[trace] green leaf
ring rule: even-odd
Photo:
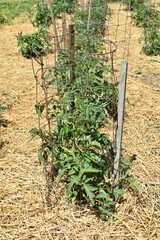
[[[73,175],[77,172],[76,171],[74,168],[72,169],[68,172],[69,177],[71,175]]]
[[[82,174],[87,173],[97,173],[102,171],[95,168],[90,167],[92,166],[87,167],[89,168],[85,168],[81,170],[81,172]]]
[[[100,143],[96,141],[92,141],[91,144],[91,145],[99,148],[100,150],[102,147]]]
[[[38,135],[39,137],[39,130],[37,128],[33,128],[28,132],[32,135],[31,136],[28,141],[28,143],[36,136]]]
[[[75,149],[73,146],[71,149],[69,149],[63,146],[60,147],[65,151],[65,152],[70,154],[73,158],[76,162]]]
[[[72,189],[74,185],[81,185],[81,184],[79,176],[71,176],[68,181],[69,181],[68,186],[68,195],[71,195]]]
[[[63,177],[65,172],[66,172],[67,169],[65,168],[61,169],[59,169],[58,174],[58,182],[60,182],[62,178]]]
[[[142,191],[142,188],[139,184],[137,179],[134,179],[131,184],[133,188],[134,187],[137,191]]]
[[[43,103],[36,103],[35,106],[37,115],[38,115],[40,118],[42,113],[43,113],[45,106],[45,104]]]
[[[128,98],[125,98],[125,102],[129,104],[130,104],[130,102]]]
[[[116,189],[115,188],[114,193],[121,195],[122,195],[126,192],[124,190],[120,189]]]
[[[95,194],[93,192],[97,190],[97,187],[94,187],[89,184],[84,184],[84,188],[86,193],[90,200],[93,206],[94,204],[94,200]]]
[[[123,164],[126,166],[132,166],[133,164],[133,163],[123,158],[121,161],[122,161],[122,165]]]
[[[8,108],[2,106],[0,106],[0,112],[4,111]]]
[[[103,190],[102,189],[100,193],[96,195],[96,198],[100,199],[98,198],[105,199],[107,200],[109,198],[109,194],[107,193]]]
[[[38,160],[39,158],[40,163],[42,163],[44,159],[43,160],[42,149],[40,149],[37,154],[38,156]]]
[[[71,176],[71,178],[69,180],[72,185],[77,184],[77,185],[80,184],[80,180],[79,176]]]

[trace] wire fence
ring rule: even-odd
[[[47,178],[48,200],[49,202],[49,195],[56,172],[55,166],[56,162],[55,155],[62,157],[58,153],[61,148],[64,159],[68,152],[74,158],[72,151],[73,146],[78,157],[85,157],[99,164],[99,161],[105,162],[106,168],[108,168],[108,179],[113,178],[113,171],[116,176],[114,165],[118,163],[114,161],[115,153],[115,146],[113,147],[116,138],[118,93],[118,85],[120,77],[120,63],[123,61],[128,61],[132,21],[131,16],[132,12],[131,9],[132,1],[128,1],[127,7],[123,1],[113,2],[101,0],[94,0],[73,2],[70,10],[66,10],[68,6],[64,5],[64,10],[56,18],[53,10],[58,6],[52,7],[52,1],[43,2],[49,7],[51,14],[51,22],[49,38],[52,44],[46,50],[48,55],[42,54],[36,63],[32,60],[33,71],[36,81],[36,109],[38,116],[39,135],[42,139],[42,144],[39,153],[39,158],[46,161],[45,170]],[[107,146],[100,147],[100,143]],[[151,6],[151,1],[148,1],[148,5]],[[104,135],[106,140],[103,139]]]
[[[88,71],[80,72],[74,68],[75,63],[72,64],[66,63],[65,67],[68,67],[68,71],[74,75],[89,78],[89,61],[93,61],[95,59],[102,61],[105,66],[110,68],[108,72],[105,76],[111,82],[115,84],[118,82],[119,78],[120,61],[128,61],[129,51],[129,43],[131,36],[131,23],[130,12],[126,11],[126,7],[121,3],[108,3],[107,5],[105,0],[104,2],[106,6],[101,5],[104,12],[104,19],[103,23],[98,19],[92,21],[92,15],[81,23],[76,23],[74,16],[75,13],[70,14],[63,13],[60,18],[52,20],[52,24],[50,28],[51,33],[52,49],[50,50],[51,54],[41,57],[39,64],[44,66],[39,68],[37,64],[33,66],[36,79],[37,97],[37,103],[43,103],[47,92],[48,102],[55,97],[58,97],[57,89],[60,83],[58,79],[56,84],[53,84],[53,79],[44,80],[46,76],[51,69],[57,69],[60,71],[64,67],[64,63],[58,63],[59,59],[59,53],[66,50],[70,55],[70,62],[73,62],[75,57],[78,61],[84,60],[86,67],[88,64]],[[80,12],[82,8],[86,13],[89,12],[90,4],[81,0],[75,7]],[[39,123],[41,126],[48,125],[48,117],[43,116],[44,119],[39,118]],[[96,26],[95,37],[92,32],[92,28]],[[85,33],[87,27],[87,30],[91,29],[86,37]],[[78,31],[84,31],[84,34],[77,34]],[[96,10],[96,6],[92,5],[91,9]],[[69,76],[70,80],[75,77]],[[46,124],[43,121],[45,118]],[[103,1],[98,1],[102,3]]]

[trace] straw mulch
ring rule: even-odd
[[[37,120],[34,107],[35,101],[35,84],[31,68],[31,62],[21,57],[18,51],[16,37],[17,33],[23,30],[25,34],[33,31],[32,27],[29,22],[22,23],[17,20],[13,26],[6,26],[0,29],[1,38],[0,39],[1,50],[0,65],[0,102],[9,109],[3,114],[3,123],[0,128],[1,133],[0,166],[4,170],[0,171],[1,184],[0,185],[0,240],[27,240],[31,239],[38,240],[50,239],[59,240],[155,240],[160,239],[160,177],[159,173],[160,165],[160,77],[158,57],[147,57],[140,53],[141,46],[138,41],[141,30],[132,26],[132,38],[130,44],[129,68],[127,88],[127,96],[130,102],[126,107],[123,142],[123,154],[129,158],[135,153],[137,156],[132,172],[133,176],[138,179],[143,190],[142,192],[129,192],[125,194],[123,203],[117,205],[117,212],[114,220],[104,222],[100,220],[88,209],[83,209],[65,202],[65,191],[63,186],[59,186],[55,183],[52,195],[52,207],[47,207],[45,200],[45,178],[43,172],[42,166],[39,165],[36,154],[38,147],[40,143],[38,138],[28,144],[29,135],[28,132],[31,128],[36,127]]]

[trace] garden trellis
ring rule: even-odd
[[[38,153],[39,159],[44,164],[47,180],[47,202],[50,202],[50,194],[53,184],[53,179],[58,175],[58,180],[65,179],[68,185],[67,190],[69,199],[74,198],[78,201],[87,203],[97,207],[102,216],[106,214],[110,215],[114,207],[114,200],[110,200],[116,195],[122,193],[122,190],[114,186],[114,175],[115,141],[117,110],[118,96],[118,87],[120,62],[128,59],[131,23],[130,14],[127,10],[122,12],[124,5],[117,3],[114,9],[105,1],[90,0],[89,2],[79,2],[71,1],[71,5],[59,6],[59,12],[55,13],[52,9],[53,2],[50,1],[42,3],[47,7],[51,13],[50,17],[51,25],[48,29],[48,38],[51,39],[50,44],[46,49],[47,55],[44,52],[36,61],[40,67],[37,71],[32,58],[34,75],[36,80],[36,111],[38,115],[38,123],[39,127],[31,130],[32,136],[37,135],[41,137],[42,143]],[[112,24],[112,17],[117,18],[117,25]],[[115,171],[119,171],[119,167]]]
[[[42,142],[38,154],[39,160],[44,163],[44,169],[46,174],[47,186],[47,203],[51,203],[50,195],[53,186],[53,182],[55,178],[66,183],[68,199],[74,199],[79,202],[84,203],[96,208],[102,218],[104,218],[106,214],[111,215],[119,195],[123,193],[121,177],[125,173],[124,169],[128,168],[131,163],[121,158],[121,147],[125,90],[125,84],[122,82],[126,80],[127,70],[127,64],[129,53],[129,45],[131,34],[131,11],[128,11],[122,0],[113,4],[105,0],[74,1],[74,0],[67,1],[48,0],[38,4],[37,12],[32,22],[38,29],[38,34],[39,40],[38,45],[34,45],[35,41],[29,46],[32,59],[33,70],[36,81],[36,110],[38,117],[38,128],[34,128],[30,132],[32,136],[38,135]],[[118,109],[121,109],[121,115],[117,114],[118,97],[118,88],[120,77],[120,64],[122,65],[121,74],[123,98],[118,101],[124,103]],[[122,119],[117,123],[121,130],[116,137],[117,116]],[[112,18],[117,19],[117,23],[113,24]],[[27,52],[22,52],[26,56]],[[115,140],[118,135],[119,140]]]

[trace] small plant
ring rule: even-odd
[[[42,28],[36,33],[24,35],[23,36],[22,32],[18,34],[17,38],[18,42],[18,45],[23,56],[28,59],[33,57],[36,58],[45,55],[49,53],[49,47],[51,47],[50,38],[48,31],[44,28]]]
[[[31,15],[31,21],[34,26],[38,27],[42,26],[44,27],[48,27],[50,26],[52,21],[51,16],[51,10],[52,12],[54,17],[59,18],[60,18],[62,13],[66,13],[70,14],[73,13],[74,9],[74,6],[75,0],[70,0],[66,2],[66,0],[53,0],[52,3],[52,9],[50,9],[50,7],[48,3],[43,2],[39,2],[36,7],[36,12],[33,11]]]
[[[3,16],[5,15],[1,13],[0,16],[0,24],[4,24],[7,23],[7,20],[5,16]]]
[[[7,109],[6,107],[0,105],[0,113],[1,113]],[[0,117],[1,119],[1,115]]]
[[[144,0],[129,0],[131,1],[127,0],[123,0],[123,4],[128,6],[126,7],[131,11],[133,11],[137,9],[138,7],[143,5],[144,4]]]
[[[1,123],[3,122],[2,115],[2,114],[7,108],[1,105],[0,106],[0,126],[4,124]]]
[[[141,40],[142,42],[142,39],[144,44],[142,48],[142,52],[146,54],[147,55],[153,55],[155,56],[160,55],[160,32],[158,28],[157,27],[157,23],[155,22],[149,22],[148,26],[145,29],[144,27],[143,34]]]
[[[66,13],[70,14],[74,12],[75,4],[76,1],[74,0],[67,0],[69,1],[63,0],[53,0],[52,3],[52,10],[55,17],[60,17],[61,13]]]
[[[150,6],[144,5],[137,5],[137,6],[132,14],[132,17],[136,26],[141,26],[143,27],[143,31],[142,36],[140,39],[140,42],[144,41],[143,42],[142,52],[146,54],[147,55],[154,55],[156,56],[160,54],[160,30],[159,32],[160,24],[160,11],[156,10],[154,5]]]
[[[132,14],[132,18],[134,21],[134,23],[136,26],[146,28],[148,25],[148,23],[153,21],[158,25],[156,26],[160,26],[160,12],[157,10],[156,10],[154,5],[153,4],[150,8],[148,5],[140,5]]]
[[[33,12],[31,16],[31,21],[33,25],[33,26],[38,27],[49,27],[51,24],[51,14],[47,4],[43,2],[41,2],[37,4],[36,9],[36,13]]]

